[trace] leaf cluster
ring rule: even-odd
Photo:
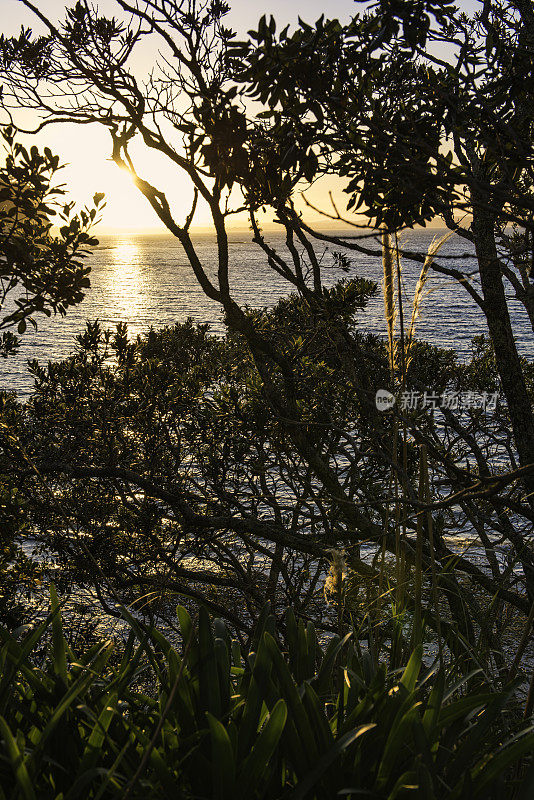
[[[7,151],[5,164],[0,170],[0,330],[3,328],[0,353],[5,356],[17,348],[18,340],[11,328],[16,328],[18,334],[24,334],[28,321],[36,327],[35,315],[57,313],[64,315],[69,307],[81,301],[88,286],[90,269],[84,262],[91,248],[99,242],[89,233],[102,207],[103,195],[95,195],[93,208],[83,208],[78,215],[73,213],[73,203],[62,203],[63,188],[55,184],[54,178],[60,168],[59,159],[46,146],[42,154],[34,144],[29,151],[17,141],[13,129],[9,127],[3,129],[3,136]],[[58,233],[53,232],[54,216],[60,229]]]

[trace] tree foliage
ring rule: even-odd
[[[315,25],[303,23],[291,34],[287,28],[277,36],[275,22],[263,19],[249,42],[232,42],[233,63],[247,93],[270,107],[270,129],[275,140],[288,125],[296,130],[306,127],[308,144],[317,164],[306,178],[332,173],[345,177],[349,209],[361,212],[375,228],[384,225],[393,231],[438,219],[472,246],[473,269],[451,269],[439,259],[431,267],[462,282],[486,316],[522,466],[531,465],[534,448],[534,419],[515,342],[503,277],[534,323],[534,286],[531,271],[518,263],[518,251],[529,264],[532,260],[533,156],[534,16],[530,2],[486,2],[470,16],[459,12],[450,4],[393,4],[379,2],[344,26],[336,20],[319,19]],[[511,250],[504,229],[513,222],[518,227]],[[364,253],[364,243],[346,241],[345,245]],[[347,221],[335,207],[326,216]],[[526,476],[527,487],[533,489],[532,477]]]
[[[98,241],[90,235],[90,229],[97,221],[98,211],[102,206],[103,195],[94,195],[94,207],[83,209],[78,216],[73,213],[74,203],[60,203],[65,191],[53,181],[60,166],[59,159],[47,147],[41,154],[35,144],[29,151],[17,141],[12,127],[5,127],[2,132],[7,151],[5,163],[0,170],[0,314],[0,330],[4,329],[0,345],[0,353],[5,356],[16,348],[18,339],[11,329],[16,328],[18,334],[23,334],[29,321],[36,327],[35,315],[57,313],[64,315],[69,307],[82,301],[89,284],[89,267],[84,264],[85,257]],[[59,235],[52,232],[53,223],[59,224]]]
[[[420,608],[422,587],[412,599],[403,589],[411,566],[445,599],[467,647],[481,634],[493,659],[504,606],[529,613],[534,559],[531,550],[534,431],[529,362],[518,355],[506,294],[510,284],[527,311],[531,308],[530,241],[532,113],[529,103],[532,16],[529,4],[487,2],[472,18],[457,13],[449,3],[381,3],[347,25],[323,20],[277,36],[274,23],[263,20],[251,41],[240,44],[224,25],[225,4],[150,1],[142,8],[120,0],[121,18],[108,19],[79,1],[58,24],[28,0],[23,0],[47,29],[41,38],[26,30],[0,41],[0,71],[5,82],[4,103],[11,114],[21,105],[41,113],[41,128],[59,121],[103,125],[110,133],[113,160],[130,172],[138,189],[180,244],[203,291],[222,306],[229,332],[227,345],[211,343],[203,332],[179,329],[133,344],[91,328],[80,342],[80,352],[64,364],[33,368],[37,382],[25,441],[39,470],[20,475],[40,501],[42,530],[94,584],[99,557],[125,591],[162,584],[150,560],[157,551],[166,581],[193,599],[192,579],[216,588],[240,591],[250,618],[258,611],[257,583],[268,574],[267,592],[279,587],[307,603],[322,574],[326,549],[347,545],[355,571],[367,576],[375,569],[360,554],[369,543],[385,565],[387,552],[397,560],[395,609]],[[356,281],[332,288],[328,270],[332,260],[318,252],[317,241],[380,257],[370,225],[383,224],[385,259],[393,269],[389,234],[437,215],[467,243],[466,269],[434,256],[430,267],[463,283],[486,317],[489,339],[476,357],[503,391],[507,404],[488,420],[479,413],[377,414],[374,395],[378,380],[392,390],[438,388],[449,381],[470,388],[475,366],[458,369],[450,355],[420,345],[409,365],[406,336],[395,337],[400,357],[391,375],[383,346],[360,337],[353,316],[371,290]],[[248,212],[254,241],[269,264],[299,296],[269,313],[239,307],[229,277],[228,219],[239,209]],[[295,195],[319,176],[341,173],[354,207],[368,214],[369,224],[360,236],[346,237],[315,231],[296,210]],[[188,214],[180,221],[161,187],[153,185],[135,161],[133,142],[166,158],[170,170],[189,177],[194,197]],[[206,264],[190,232],[200,197],[210,210],[217,243],[217,265]],[[146,83],[136,76],[130,57],[148,35],[159,41],[163,58]],[[448,546],[447,525],[475,533],[484,555],[484,567]],[[269,206],[286,238],[277,248],[260,227],[258,210]],[[495,553],[495,535],[508,546],[509,563],[504,566]],[[439,628],[439,601],[428,602],[427,619]],[[433,50],[440,43],[452,47],[451,58],[440,59]],[[507,239],[506,222],[516,222],[518,240]],[[135,570],[130,570],[133,531],[135,535]],[[488,602],[492,610],[488,624],[480,608]],[[252,96],[261,106],[253,112],[245,103]],[[106,365],[110,352],[117,358],[117,369]],[[470,213],[469,225],[461,225],[458,214]],[[518,560],[524,569],[519,579],[513,569]],[[406,253],[424,264],[426,254]],[[387,587],[375,582],[379,598]],[[269,569],[256,569],[263,556]],[[234,618],[237,629],[250,621]],[[501,258],[498,241],[509,249]]]

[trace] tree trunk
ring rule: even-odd
[[[525,466],[534,462],[534,417],[519,356],[513,334],[500,268],[494,232],[494,221],[490,213],[479,205],[474,205],[472,228],[479,268],[487,322],[496,360],[497,368],[507,403],[520,465]],[[534,474],[527,474],[524,480],[529,492],[534,492]]]

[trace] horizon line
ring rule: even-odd
[[[104,225],[95,227],[94,236],[103,235],[168,235],[175,236],[167,228],[160,226],[150,226],[133,228],[129,227],[119,227]],[[323,225],[316,228],[318,232],[331,231],[354,231],[355,235],[360,231],[365,230],[364,228],[352,228],[351,226],[338,224],[339,225]],[[215,227],[211,225],[199,225],[190,227],[190,233],[215,233]],[[237,232],[244,232],[251,233],[251,226],[235,224],[237,225],[229,225],[226,229],[228,233]],[[262,230],[273,232],[281,232],[282,226],[271,222],[261,226]],[[418,226],[412,229],[405,230],[441,230],[446,228],[446,226],[433,224],[425,226]],[[372,227],[366,230],[373,231]],[[375,229],[379,233],[378,229]]]

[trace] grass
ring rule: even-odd
[[[180,652],[156,630],[139,623],[124,611],[132,629],[124,647],[101,641],[82,653],[74,653],[64,635],[58,598],[52,588],[50,615],[20,641],[2,629],[0,700],[0,798],[72,800],[112,798],[268,798],[388,798],[525,798],[534,784],[534,768],[521,763],[534,746],[534,734],[529,726],[518,730],[505,721],[514,683],[499,693],[492,692],[478,675],[450,687],[445,671],[424,667],[421,644],[415,648],[405,668],[389,672],[384,664],[376,664],[349,633],[320,646],[314,627],[288,611],[279,632],[266,606],[247,648],[240,647],[220,619],[212,620],[203,609],[195,622],[183,607],[176,609],[184,644]]]

